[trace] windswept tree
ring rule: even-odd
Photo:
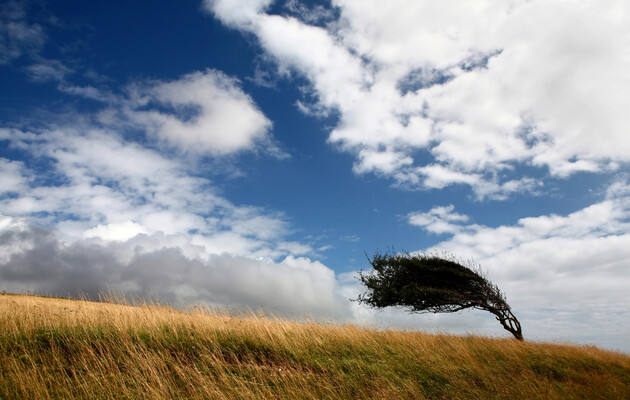
[[[381,254],[377,252],[370,261],[373,270],[368,273],[360,272],[358,277],[368,290],[359,296],[357,301],[376,308],[383,308],[391,306],[406,308],[412,313],[451,313],[473,308],[491,312],[505,329],[514,335],[516,339],[523,340],[521,326],[508,305],[505,296],[496,285],[489,281],[478,265],[471,262],[464,265],[451,255],[440,256],[433,254]]]

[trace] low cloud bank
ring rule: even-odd
[[[333,271],[319,262],[302,257],[287,256],[279,263],[267,258],[252,258],[222,253],[197,257],[185,254],[191,252],[178,246],[176,238],[161,234],[147,235],[143,233],[128,240],[107,242],[99,239],[81,239],[70,242],[62,241],[50,231],[30,225],[23,220],[2,216],[0,220],[0,281],[3,289],[15,292],[33,291],[50,295],[71,296],[87,295],[94,298],[111,290],[121,291],[126,295],[156,298],[178,306],[201,304],[259,309],[290,316],[306,316],[340,319],[351,319],[350,302],[340,294],[340,288]]]

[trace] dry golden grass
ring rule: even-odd
[[[589,347],[533,343],[480,337],[464,337],[395,331],[378,331],[349,326],[332,326],[314,323],[300,323],[251,315],[234,316],[200,308],[185,312],[157,305],[135,306],[20,295],[0,295],[0,399],[41,399],[74,398],[97,399],[148,399],[181,398],[226,399],[412,399],[434,398],[455,399],[516,399],[520,398],[561,399],[630,399],[630,356]]]

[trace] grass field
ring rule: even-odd
[[[630,399],[630,356],[589,347],[521,342],[515,340],[426,334],[418,332],[378,331],[357,327],[295,322],[252,315],[232,316],[199,307],[185,313],[169,307],[153,305],[134,306],[22,295],[0,294],[0,399],[55,399],[62,398],[105,399],[161,399],[170,398],[239,399],[544,399]]]

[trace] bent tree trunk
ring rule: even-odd
[[[503,309],[501,310],[495,310],[491,311],[496,317],[496,318],[506,330],[513,334],[516,339],[522,341],[524,340],[522,333],[521,325],[517,319],[512,313],[510,309]]]

